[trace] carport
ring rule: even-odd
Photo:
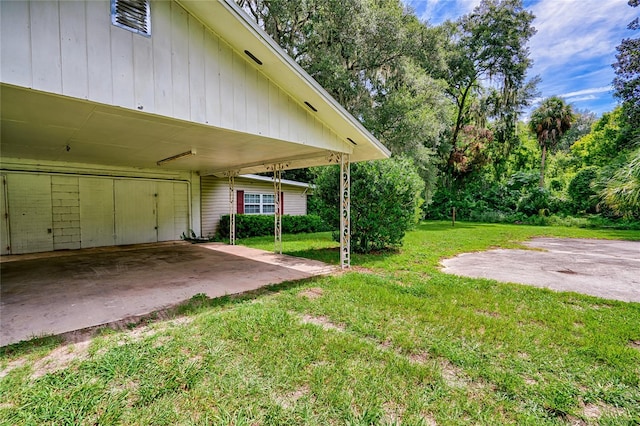
[[[115,322],[128,318],[146,315],[178,304],[198,294],[205,294],[211,298],[254,290],[263,286],[330,273],[334,268],[321,262],[287,256],[239,246],[231,246],[213,243],[193,245],[185,242],[164,243],[101,248],[27,255],[3,256],[0,265],[2,276],[0,307],[0,347],[34,337],[50,334],[54,335]]]

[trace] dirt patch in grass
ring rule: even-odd
[[[345,272],[350,272],[348,271],[361,273],[368,274],[376,274],[378,273],[373,270],[365,267],[359,266],[352,266]]]
[[[345,332],[345,327],[334,323],[328,318],[324,316],[314,316],[306,314],[300,319],[303,324],[313,324],[321,327],[326,330],[333,330],[341,332]]]
[[[468,387],[469,383],[469,379],[463,371],[458,367],[454,365],[447,360],[440,360],[441,373],[442,377],[446,384],[451,387],[460,388]]]
[[[19,358],[17,359],[12,361],[7,364],[5,368],[0,371],[0,379],[4,377],[11,371],[15,369],[23,366],[26,364],[27,360],[26,358]]]
[[[277,396],[275,399],[278,404],[285,409],[291,409],[294,407],[298,400],[304,397],[310,393],[310,389],[307,385],[303,385],[295,390],[282,396]]]
[[[480,315],[495,318],[499,318],[500,316],[500,314],[499,313],[485,310],[476,310],[475,312]]]
[[[617,416],[623,414],[623,410],[613,406],[604,403],[600,403],[596,404],[591,403],[583,405],[582,413],[584,417],[590,420],[595,420],[599,419],[604,415]]]
[[[422,419],[427,426],[438,426],[438,425],[432,413],[422,413],[421,416]]]
[[[425,364],[430,358],[428,353],[424,352],[418,352],[416,353],[411,353],[407,356],[411,362],[421,364]]]
[[[635,349],[640,350],[640,340],[633,340],[635,341],[630,341],[629,344],[630,347]]]
[[[405,407],[394,402],[387,402],[383,404],[384,418],[383,424],[390,425],[398,425],[402,424],[403,417],[406,410]]]
[[[98,329],[94,329],[67,333],[64,337],[67,343],[57,347],[45,356],[33,362],[31,378],[36,379],[50,373],[65,369],[75,361],[81,361],[89,357],[89,347],[94,336],[98,333]],[[169,328],[186,324],[193,321],[194,317],[182,317],[154,324],[156,326],[144,325],[129,329],[133,323],[123,320],[116,325],[114,324],[107,328],[111,329],[115,328],[123,331],[116,343],[119,347],[128,343],[139,341],[152,336]],[[0,378],[4,377],[13,370],[21,367],[29,362],[29,356],[25,355],[8,363],[4,369],[0,371]],[[160,346],[168,342],[172,337],[163,335],[154,346]],[[98,356],[104,353],[106,349],[95,352]]]
[[[73,344],[60,346],[44,357],[34,362],[32,369],[31,379],[36,379],[45,375],[51,373],[67,368],[75,361],[80,361],[86,359],[88,356],[88,348],[91,341],[86,341]]]
[[[317,299],[323,296],[324,292],[323,288],[313,287],[304,290],[299,293],[298,292],[298,297],[304,297],[308,299],[313,300]]]

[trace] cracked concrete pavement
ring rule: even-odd
[[[505,282],[521,283],[561,291],[571,291],[604,298],[632,302],[640,302],[640,241],[630,241],[558,238],[535,238],[524,244],[535,250],[498,249],[474,253],[465,253],[441,262],[446,273],[477,278],[487,278]]]

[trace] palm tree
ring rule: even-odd
[[[630,153],[630,161],[615,172],[613,176],[606,182],[606,186],[600,193],[605,203],[617,213],[629,218],[640,218],[640,147]]]
[[[569,129],[574,118],[571,106],[558,97],[550,97],[542,102],[540,106],[532,112],[529,123],[529,129],[537,135],[537,139],[542,151],[540,178],[539,184],[542,189],[544,186],[544,170],[547,150],[552,148],[557,145],[561,136]]]

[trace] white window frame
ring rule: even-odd
[[[151,27],[150,0],[145,0],[146,8],[146,13],[145,22],[147,29],[146,31],[118,22],[116,10],[117,4],[121,2],[123,3],[127,3],[127,0],[111,0],[111,20],[113,25],[118,27],[132,32],[146,37],[151,37]]]
[[[275,215],[275,198],[274,194],[265,193],[245,192],[244,195],[244,213],[251,215]],[[248,202],[247,199],[248,196],[259,196],[259,202]],[[259,212],[248,212],[248,206],[258,206]],[[273,211],[265,211],[265,207],[269,207],[267,206],[272,206]],[[271,197],[271,202],[265,202],[265,197]]]

